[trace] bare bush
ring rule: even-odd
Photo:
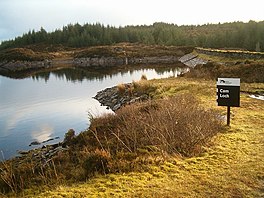
[[[136,105],[131,105],[121,109],[114,115],[112,119],[106,119],[108,123],[103,124],[103,118],[97,118],[102,119],[99,124],[104,127],[95,127],[95,128],[99,137],[100,135],[100,128],[103,129],[104,136],[107,136],[107,147],[112,149],[111,152],[118,150],[125,150],[131,152],[135,152],[139,149],[151,146],[168,153],[179,153],[185,156],[192,156],[200,152],[202,146],[206,144],[221,128],[221,122],[218,118],[216,113],[210,110],[205,110],[199,106],[195,98],[190,95],[178,95],[178,96],[164,100],[150,101]],[[103,143],[106,137],[101,137]],[[107,128],[106,125],[115,126]],[[109,123],[109,121],[113,122],[114,124]]]
[[[60,179],[58,175],[61,172],[57,168],[53,160],[50,160],[45,163],[45,165],[40,163],[31,161],[30,159],[26,159],[18,163],[14,159],[12,160],[5,161],[0,164],[0,192],[6,193],[9,192],[18,193],[22,190],[33,184],[37,184],[39,185],[46,184],[50,184],[56,182]]]
[[[88,176],[92,175],[96,172],[99,173],[103,173],[105,174],[109,172],[108,168],[108,164],[110,157],[109,153],[104,150],[101,150],[97,149],[93,152],[89,153],[84,160],[83,165],[83,167],[85,171],[86,176]]]
[[[24,187],[22,186],[24,186],[22,177],[18,175],[16,170],[11,162],[4,162],[1,164],[0,171],[0,177],[2,181],[0,183],[4,184],[3,189],[0,190],[2,191],[6,190],[7,191],[11,190],[12,192],[16,193]]]

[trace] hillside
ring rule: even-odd
[[[179,26],[174,24],[160,23],[155,23],[151,25],[117,27],[107,26],[99,23],[93,24],[86,24],[82,25],[78,24],[70,24],[53,32],[48,32],[42,28],[39,30],[33,30],[9,41],[3,41],[0,47],[0,49],[15,48],[20,48],[29,45],[41,44],[50,45],[61,45],[69,47],[84,47],[110,45],[124,42],[135,43],[142,43],[147,45],[188,46],[212,48],[224,48],[243,49],[253,51],[264,51],[264,21],[257,22],[253,21],[249,21],[248,23],[238,22],[218,24],[190,25],[185,25]]]

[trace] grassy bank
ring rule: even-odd
[[[151,57],[170,56],[174,56],[179,57],[184,55],[193,51],[193,47],[181,47],[169,46],[151,45],[124,43],[119,43],[119,44],[103,46],[98,46],[82,48],[71,48],[60,45],[48,45],[42,44],[25,46],[22,48],[12,48],[8,49],[0,50],[0,61],[38,61],[58,59],[69,58],[82,58],[120,57]]]
[[[13,61],[43,61],[47,59],[52,59],[54,58],[51,54],[43,52],[37,52],[30,49],[24,48],[16,48],[12,49],[8,49],[0,51],[0,61],[8,61],[6,62]]]
[[[59,172],[64,170],[60,170],[60,165],[52,166],[53,171],[51,174],[52,182],[38,186],[36,182],[17,195],[21,197],[137,197],[264,197],[264,191],[264,105],[263,101],[249,98],[246,93],[264,92],[264,87],[263,83],[242,83],[241,88],[241,107],[237,108],[231,108],[231,127],[227,127],[219,132],[209,141],[205,144],[201,144],[200,150],[193,155],[188,156],[183,153],[150,151],[145,148],[137,149],[136,155],[126,150],[126,146],[132,151],[133,147],[123,141],[119,141],[119,155],[124,151],[120,161],[120,167],[129,167],[127,171],[124,169],[110,173],[103,171],[97,173],[81,182],[67,181],[67,178],[60,178]],[[206,110],[214,109],[224,116],[227,110],[223,107],[217,107],[215,99],[216,91],[216,82],[209,80],[200,80],[188,78],[170,78],[167,79],[139,82],[137,89],[147,90],[149,95],[156,101],[161,104],[160,99],[165,100],[169,97],[190,94],[194,96],[200,107]],[[71,170],[73,174],[81,170],[81,169],[74,165]],[[96,151],[99,154],[107,158],[109,154]],[[95,139],[94,143],[103,142]],[[1,196],[15,196],[11,194]],[[122,142],[126,145],[122,148]],[[110,160],[110,166],[114,167]],[[189,103],[194,103],[190,99]],[[76,155],[71,156],[76,159]]]
[[[262,74],[264,73],[264,59],[240,59],[221,56],[217,56],[202,54],[198,54],[194,52],[200,58],[208,61],[208,63],[203,65],[198,65],[193,69],[189,70],[191,71],[184,76],[194,78],[215,79],[221,77],[240,78],[242,82],[246,82],[253,83],[251,82],[264,83],[264,78]]]

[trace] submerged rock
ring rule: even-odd
[[[37,141],[34,141],[30,143],[29,146],[36,145],[40,145],[41,143]]]
[[[19,151],[17,152],[21,155],[25,155],[29,153],[29,151]]]

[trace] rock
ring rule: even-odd
[[[116,104],[118,101],[115,97],[112,101],[113,104]]]
[[[96,96],[93,97],[98,100],[101,104],[102,105],[107,106],[107,109],[111,109],[112,111],[116,111],[127,104],[135,103],[135,102],[139,101],[143,101],[148,99],[149,98],[147,94],[141,94],[134,92],[136,93],[130,94],[132,93],[127,90],[130,89],[131,89],[132,83],[127,83],[129,84],[125,84],[126,89],[124,93],[120,94],[116,86],[111,88],[107,88],[104,90],[97,92]]]
[[[181,55],[173,55],[169,56],[161,56],[141,57],[95,57],[79,58],[75,58],[72,62],[73,65],[77,67],[92,67],[97,66],[110,67],[123,65],[132,64],[166,64],[179,63],[179,56]]]
[[[149,96],[146,94],[144,94],[140,96],[140,100],[144,101],[145,100],[149,99]]]
[[[19,154],[24,155],[28,154],[30,152],[28,151],[18,151]]]
[[[43,143],[44,143],[54,140],[54,138],[49,138],[49,139],[42,142]]]
[[[50,145],[52,149],[55,149],[61,145],[61,143],[56,143],[58,144],[54,144]]]
[[[124,98],[121,98],[120,102],[121,104],[125,104],[127,102],[127,98],[126,97],[122,97]]]
[[[198,56],[191,53],[189,54],[187,54],[181,57],[179,60],[181,62],[187,66],[192,68],[196,67],[196,65],[206,64],[209,61],[196,57]]]
[[[128,102],[131,104],[134,103],[138,101],[140,101],[141,98],[139,97],[137,97],[132,99]]]
[[[114,111],[118,110],[121,106],[121,104],[119,104],[115,105],[112,109]]]
[[[31,142],[29,146],[36,145],[40,145],[41,143],[37,141],[32,141],[34,142]]]
[[[1,69],[4,69],[9,71],[14,72],[25,70],[34,69],[39,69],[46,68],[50,67],[51,63],[51,60],[46,60],[42,61],[1,61],[0,64]]]

